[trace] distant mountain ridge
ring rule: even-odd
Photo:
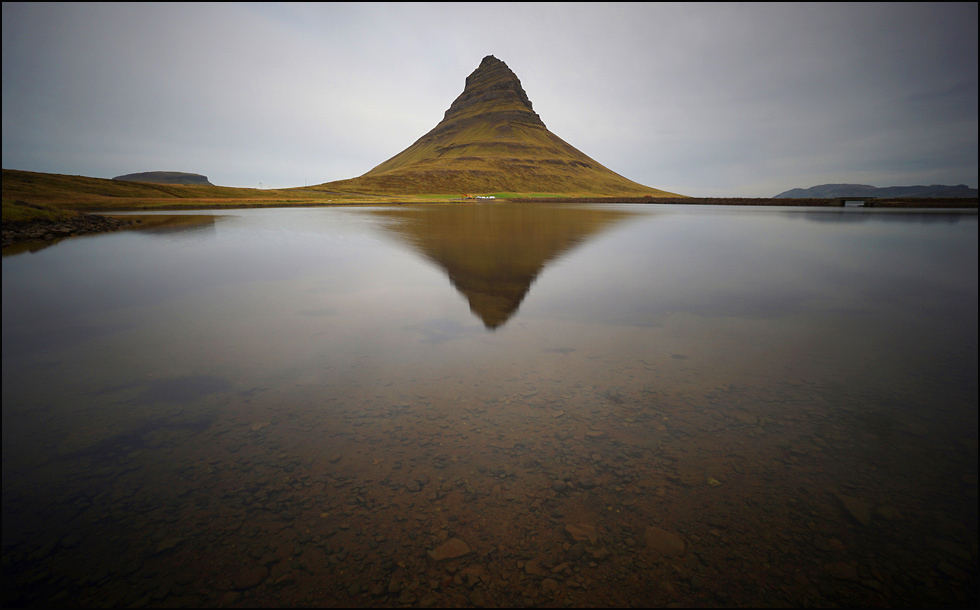
[[[147,172],[135,173],[114,177],[113,180],[162,184],[197,185],[214,186],[207,177],[199,174],[181,172],[155,171],[153,172]]]
[[[978,189],[970,188],[964,184],[952,186],[944,185],[930,185],[875,187],[870,185],[852,184],[824,184],[805,189],[797,188],[778,194],[773,198],[832,198],[849,197],[908,198],[953,197],[974,198],[978,197]]]

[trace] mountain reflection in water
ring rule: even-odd
[[[192,214],[171,214],[166,215],[127,215],[122,218],[129,220],[134,220],[138,222],[128,229],[142,231],[149,234],[158,235],[201,233],[212,235],[215,233],[215,222],[216,216],[212,215]]]
[[[498,205],[345,206],[336,208],[215,210],[200,223],[163,213],[153,220],[166,232],[126,231],[68,240],[34,254],[3,257],[2,511],[4,564],[0,605],[19,606],[317,607],[408,606],[610,607],[709,606],[798,607],[971,606],[977,584],[977,214],[655,205]]]
[[[556,207],[541,205],[499,203],[481,204],[378,209],[372,213],[387,220],[382,227],[446,271],[453,286],[468,300],[472,312],[482,320],[487,329],[495,329],[505,324],[516,312],[536,279],[546,266],[603,232],[635,215],[631,211],[572,206]]]

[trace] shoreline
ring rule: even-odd
[[[73,217],[55,220],[24,221],[4,223],[2,230],[2,248],[33,242],[44,243],[64,238],[114,231],[131,226],[134,222],[106,216],[84,213],[79,213]]]
[[[265,203],[255,202],[222,205],[212,202],[196,204],[94,208],[85,211],[90,213],[111,215],[116,212],[165,211],[204,209],[241,209],[297,207],[323,207],[377,205],[404,205],[458,203],[474,204],[513,203],[549,203],[643,204],[796,207],[844,207],[844,201],[867,201],[866,207],[886,208],[931,209],[943,208],[960,209],[978,208],[978,198],[877,198],[861,197],[793,199],[759,198],[709,198],[687,197],[644,197],[510,197],[476,201],[453,199],[369,201],[361,200],[335,202],[303,201],[299,202],[275,202]]]
[[[279,202],[269,204],[253,203],[241,205],[215,205],[213,201],[206,205],[144,206],[122,207],[79,213],[74,217],[65,219],[11,222],[4,223],[2,231],[2,247],[38,242],[42,243],[62,238],[119,230],[130,226],[135,223],[111,216],[114,212],[163,211],[178,211],[200,209],[238,209],[292,207],[326,207],[360,205],[407,205],[425,203],[420,201],[360,202],[347,202],[331,203],[304,202],[297,205]],[[881,198],[789,199],[759,198],[700,198],[690,197],[678,198],[632,197],[573,197],[543,198],[514,198],[498,199],[481,203],[541,203],[645,204],[788,207],[844,207],[844,201],[865,201],[867,207],[890,209],[978,209],[978,198]],[[461,203],[454,201],[434,201],[430,203]]]
[[[867,201],[866,207],[887,208],[919,208],[924,209],[947,208],[967,209],[978,207],[978,198],[882,198],[860,197],[800,199],[754,198],[724,198],[670,197],[665,198],[647,197],[597,197],[591,198],[513,198],[506,201],[526,203],[626,203],[653,204],[751,206],[806,207],[844,207],[844,201]]]

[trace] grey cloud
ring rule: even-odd
[[[927,175],[937,182],[977,184],[977,4],[719,4],[342,4],[338,5],[184,4],[3,4],[3,167],[107,177],[133,171],[176,169],[205,173],[218,184],[292,186],[357,176],[400,151],[436,124],[485,54],[496,54],[519,75],[536,109],[553,132],[608,167],[640,183],[693,195],[771,196],[789,188],[828,182],[909,183]]]

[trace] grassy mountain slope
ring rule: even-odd
[[[174,185],[146,183],[2,169],[2,207],[4,224],[20,222],[48,221],[71,216],[67,211],[197,208],[316,205],[349,203],[353,201],[364,201],[365,197],[347,196],[301,189],[264,190],[245,188],[193,185]],[[376,201],[390,201],[390,198],[371,198]]]
[[[535,112],[516,75],[502,61],[488,55],[468,78],[463,92],[453,103],[440,123],[408,148],[358,178],[327,183],[319,187],[333,190],[374,194],[471,193],[547,193],[578,196],[625,195],[677,196],[670,193],[633,182],[608,169],[551,133]]]
[[[4,199],[14,198],[47,201],[56,201],[70,199],[83,201],[110,198],[228,198],[255,197],[257,193],[275,193],[271,191],[259,191],[252,189],[196,185],[184,185],[138,182],[56,174],[51,174],[4,169],[2,173]]]

